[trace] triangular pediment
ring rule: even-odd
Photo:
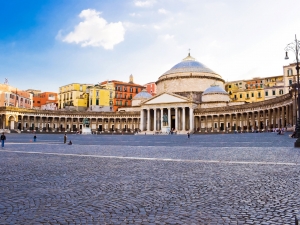
[[[172,94],[164,93],[163,94],[156,96],[143,103],[143,104],[147,105],[149,104],[153,104],[170,103],[185,103],[189,101],[184,97],[178,96],[178,97]]]

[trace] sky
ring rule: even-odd
[[[133,75],[135,83],[144,84],[157,81],[160,76],[188,55],[189,49],[192,56],[198,61],[222,76],[225,81],[230,81],[278,75],[283,75],[283,66],[295,61],[295,55],[290,51],[290,60],[284,60],[286,46],[295,40],[295,33],[300,38],[300,0],[276,0],[171,0],[22,0],[0,0],[0,83],[4,83],[6,77],[10,85],[24,90],[29,89],[58,92],[59,87],[72,83],[81,83],[94,84],[108,80],[114,80],[129,81],[129,75]]]

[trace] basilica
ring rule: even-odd
[[[132,102],[132,106],[119,108],[117,112],[100,112],[58,111],[26,109],[21,109],[13,107],[0,107],[2,129],[15,130],[21,130],[32,128],[37,131],[55,132],[67,132],[80,131],[82,128],[82,122],[84,118],[89,118],[91,129],[95,132],[127,132],[145,134],[166,134],[170,133],[185,134],[189,132],[193,133],[226,132],[238,131],[243,132],[251,132],[256,129],[261,131],[277,127],[293,126],[296,122],[295,100],[292,91],[279,97],[259,102],[251,103],[239,102],[231,101],[229,95],[224,89],[225,82],[220,75],[204,65],[188,54],[183,60],[161,75],[156,82],[157,88],[157,95],[153,96],[144,90],[133,97]]]

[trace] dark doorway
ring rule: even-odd
[[[172,129],[170,130],[175,129],[175,116],[171,116],[171,124],[170,129]]]
[[[224,129],[224,123],[221,123],[220,126],[220,130],[223,131]]]

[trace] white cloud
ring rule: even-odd
[[[156,2],[156,0],[148,0],[142,1],[138,0],[136,1],[135,2],[135,6],[140,7],[152,7]]]
[[[102,14],[92,9],[87,9],[82,11],[78,16],[84,20],[75,27],[73,31],[68,34],[63,38],[63,42],[80,44],[83,47],[89,46],[98,47],[102,46],[105,49],[113,49],[114,46],[124,40],[125,29],[122,22],[112,23],[107,23],[107,21],[98,15]],[[61,36],[61,30],[57,36],[57,37]]]
[[[163,14],[167,14],[168,13],[167,10],[166,10],[162,8],[158,10],[158,13]]]
[[[161,38],[167,41],[167,40],[174,39],[174,35],[166,34],[167,35],[162,35]]]

